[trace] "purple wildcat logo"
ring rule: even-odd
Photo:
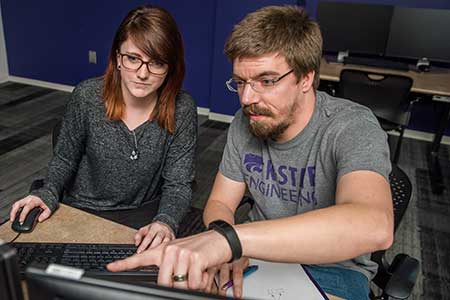
[[[276,164],[270,159],[264,160],[262,155],[250,153],[245,153],[243,158],[242,167],[246,167],[243,173],[244,179],[251,194],[264,203],[277,203],[272,201],[277,200],[288,203],[296,203],[298,207],[311,207],[319,205],[316,197],[315,190],[316,183],[315,178],[315,165],[309,165],[302,166],[292,165]]]
[[[244,164],[246,168],[249,172],[256,172],[261,173],[263,169],[262,170],[263,162],[263,158],[260,156],[256,155],[249,153],[251,154],[246,154],[244,160]]]

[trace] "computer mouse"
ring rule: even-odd
[[[19,222],[19,218],[23,208],[20,208],[18,212],[17,211],[16,216],[11,226],[13,230],[19,233],[29,233],[33,231],[37,223],[39,215],[43,210],[39,207],[35,207],[28,213],[23,223],[22,224]]]

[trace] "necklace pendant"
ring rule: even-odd
[[[137,151],[133,150],[130,156],[131,161],[132,160],[136,160],[138,159],[138,155]]]

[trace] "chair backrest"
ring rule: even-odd
[[[392,171],[389,177],[393,203],[394,213],[394,232],[396,231],[405,213],[410,201],[412,194],[412,185],[410,180],[404,171],[400,169],[396,164],[392,164]]]
[[[399,125],[405,126],[409,123],[410,112],[409,108],[410,102],[408,98],[413,81],[410,77],[395,75],[391,75],[348,69],[343,69],[340,75],[339,88],[339,96],[369,107],[377,117]]]
[[[61,128],[62,122],[63,121],[59,120],[55,124],[52,131],[52,147],[53,151],[54,151],[60,132]],[[29,189],[29,193],[31,193],[36,190],[43,187],[44,183],[44,179],[35,179],[31,184],[31,185]]]
[[[392,164],[392,171],[389,176],[389,180],[391,189],[394,213],[394,234],[397,229],[405,213],[410,201],[412,194],[412,185],[410,180],[405,172],[399,168],[396,164]],[[385,257],[385,250],[372,253],[371,260],[375,261],[379,266],[377,274],[373,280],[376,285],[382,289],[384,289],[391,276],[390,271],[391,268]]]
[[[62,122],[60,119],[55,125],[52,132],[52,148],[54,149],[55,147],[60,133]]]

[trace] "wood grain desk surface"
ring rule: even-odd
[[[410,70],[408,71],[404,71],[385,69],[356,65],[337,63],[329,63],[322,57],[320,72],[320,78],[324,80],[339,82],[340,72],[344,69],[354,69],[374,72],[384,74],[393,74],[404,75],[413,78],[413,85],[411,90],[418,93],[434,95],[450,96],[450,69],[437,68],[433,68],[428,72],[419,72]]]
[[[38,223],[32,233],[24,234],[20,235],[16,242],[42,242],[73,243],[100,243],[123,244],[133,244],[136,230],[128,227],[96,216],[69,206],[61,204],[58,210],[48,219],[42,223]],[[11,240],[18,234],[11,229],[11,223],[8,222],[0,226],[0,238],[6,242]]]
[[[42,223],[38,223],[32,233],[20,235],[16,242],[36,242],[77,243],[98,243],[129,244],[134,243],[134,237],[136,230],[128,227],[96,216],[69,206],[61,204],[58,210],[48,219]],[[11,240],[18,234],[11,229],[11,223],[8,222],[0,226],[0,238],[6,242]],[[328,294],[329,299],[336,300],[342,299]]]

